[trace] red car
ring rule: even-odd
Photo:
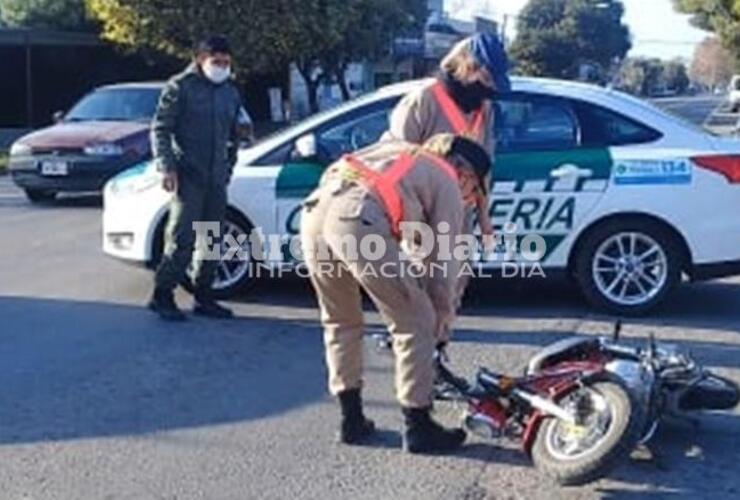
[[[60,192],[77,192],[100,191],[108,180],[120,172],[151,157],[149,134],[150,125],[164,83],[129,83],[100,87],[85,96],[64,115],[57,117],[55,125],[32,132],[16,141],[10,149],[9,170],[15,183],[24,190],[32,202],[51,200]]]

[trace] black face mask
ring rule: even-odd
[[[478,81],[467,84],[463,84],[446,74],[444,74],[442,79],[450,95],[464,113],[470,113],[479,109],[485,100],[492,98],[492,91],[490,88]]]

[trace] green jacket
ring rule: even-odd
[[[153,153],[158,169],[165,172],[172,171],[203,183],[228,184],[235,163],[238,145],[237,136],[238,115],[241,104],[238,91],[231,80],[217,86],[202,75],[196,65],[191,64],[186,70],[170,79],[162,92],[151,128],[151,138]]]

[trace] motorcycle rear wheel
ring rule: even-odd
[[[679,399],[679,409],[685,411],[710,410],[728,410],[734,408],[740,400],[740,389],[735,382],[720,376],[714,375],[709,375],[690,389]]]
[[[572,426],[555,418],[546,418],[538,431],[531,453],[533,461],[538,470],[549,476],[561,485],[582,485],[602,477],[614,467],[627,458],[640,439],[645,422],[639,406],[634,404],[628,390],[616,382],[602,381],[576,390],[557,401],[561,406],[566,399],[581,391],[589,391],[591,398],[595,401],[593,410],[586,420],[598,422],[599,432],[594,434],[593,426]],[[579,442],[575,450],[573,446],[574,441],[568,428],[585,437],[586,444]]]

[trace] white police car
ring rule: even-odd
[[[594,305],[622,314],[643,314],[662,301],[684,276],[696,281],[740,273],[740,141],[716,138],[631,96],[593,86],[560,81],[523,78],[513,80],[513,93],[498,100],[495,123],[497,146],[491,213],[497,226],[514,223],[518,238],[537,233],[547,245],[540,264],[543,272],[565,271],[574,276],[587,299]],[[387,127],[388,114],[401,96],[422,83],[417,81],[386,87],[311,118],[266,139],[241,153],[229,190],[228,222],[222,233],[237,236],[259,227],[263,234],[297,235],[301,201],[316,185],[327,162],[376,141]],[[104,252],[119,259],[151,265],[160,254],[169,198],[151,164],[143,164],[112,179],[104,190]],[[223,259],[213,287],[224,297],[255,281],[248,258]],[[288,251],[270,257],[267,264],[281,268],[292,265]],[[486,268],[498,269],[505,265],[501,259],[486,263]]]

